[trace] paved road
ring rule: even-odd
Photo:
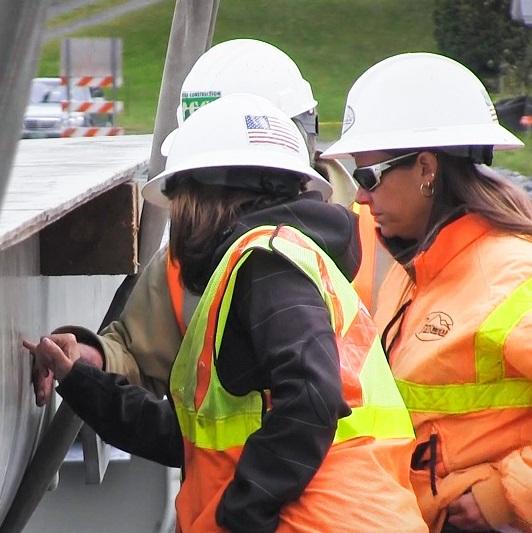
[[[127,2],[110,8],[86,18],[74,21],[70,24],[46,31],[44,39],[45,42],[65,36],[70,33],[74,32],[83,28],[103,23],[128,13],[162,1],[164,0],[130,0]],[[71,0],[67,2],[55,3],[50,6],[48,13],[49,18],[71,11],[82,6],[96,3],[97,0]]]
[[[47,14],[48,19],[50,19],[63,14],[71,11],[80,7],[96,3],[100,0],[70,0],[66,1],[56,0],[52,0],[48,9]]]

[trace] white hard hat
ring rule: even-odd
[[[179,126],[198,108],[222,96],[234,93],[248,93],[265,97],[290,117],[294,117],[302,113],[313,110],[318,103],[314,98],[310,84],[303,78],[299,69],[293,60],[284,52],[272,45],[262,41],[250,39],[236,39],[221,43],[209,49],[196,62],[183,82],[177,114]],[[174,130],[161,145],[161,154],[167,156],[176,130]]]
[[[428,53],[409,53],[394,56],[380,62],[369,69],[355,82],[348,95],[345,111],[341,138],[324,152],[321,156],[332,158],[357,152],[428,147],[492,146],[496,149],[509,149],[524,146],[520,140],[499,124],[494,107],[486,90],[478,78],[469,70],[458,62],[440,55]]]
[[[224,176],[227,168],[259,167],[269,169],[276,169],[308,178],[325,197],[329,197],[332,191],[329,183],[310,166],[308,151],[301,133],[291,119],[268,100],[259,96],[247,94],[233,94],[221,98],[195,112],[176,133],[166,162],[166,169],[143,186],[142,193],[146,200],[161,207],[167,207],[170,203],[164,192],[167,179],[176,175],[199,177],[205,183],[220,184],[220,175]],[[239,183],[222,183],[227,185],[246,187],[246,181]],[[217,169],[207,173],[206,169]]]

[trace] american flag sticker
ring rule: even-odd
[[[252,144],[272,144],[281,146],[295,152],[299,153],[299,145],[297,137],[287,124],[276,118],[268,116],[246,115],[245,118],[249,142]]]

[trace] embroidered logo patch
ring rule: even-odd
[[[425,319],[425,322],[420,331],[416,332],[416,337],[423,341],[432,341],[439,340],[447,335],[453,326],[453,320],[449,315],[443,312],[430,312]]]

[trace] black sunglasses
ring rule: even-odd
[[[389,170],[398,165],[400,161],[417,155],[420,152],[411,152],[370,166],[354,168],[353,177],[360,187],[367,191],[371,191],[380,185],[382,176],[385,171]]]

